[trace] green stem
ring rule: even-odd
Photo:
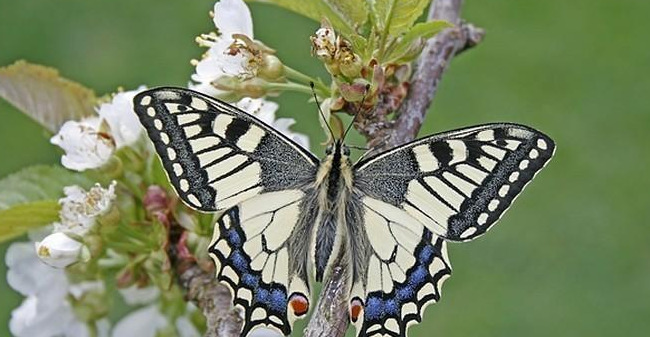
[[[296,92],[305,93],[311,95],[312,91],[310,87],[305,85],[293,82],[288,82],[286,83],[269,83],[265,85],[265,89],[270,90],[292,91]],[[319,88],[314,88],[318,96],[324,97],[328,97],[325,92]]]
[[[300,71],[294,69],[288,66],[284,65],[284,71],[287,78],[290,79],[295,80],[302,83],[308,84],[313,82],[317,90],[324,94],[327,93],[325,96],[329,96],[330,91],[328,87],[324,85],[320,79],[316,79],[316,80],[309,76],[300,72]]]

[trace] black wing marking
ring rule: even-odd
[[[139,93],[134,99],[135,110],[153,142],[171,182],[181,199],[190,206],[201,211],[212,211],[223,210],[261,193],[294,188],[313,180],[318,163],[318,159],[290,139],[254,117],[231,105],[191,90],[179,88],[156,88]]]
[[[403,209],[437,235],[451,241],[465,241],[473,239],[485,233],[502,215],[527,184],[552,156],[555,148],[554,142],[547,136],[529,127],[513,124],[487,124],[443,133],[424,138],[361,161],[355,164],[356,184],[367,195]]]

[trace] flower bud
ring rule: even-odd
[[[270,81],[274,81],[280,79],[284,74],[284,66],[278,57],[274,55],[269,54],[265,54],[262,58],[263,58],[262,65],[259,70],[258,75],[262,78]]]
[[[60,232],[56,232],[48,236],[42,241],[35,244],[37,256],[45,263],[56,268],[64,268],[80,260],[85,255],[83,244],[71,238],[65,234]]]

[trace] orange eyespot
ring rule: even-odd
[[[363,303],[360,299],[356,298],[354,298],[350,303],[350,318],[351,322],[355,323],[358,320],[363,309]]]
[[[309,308],[309,303],[307,299],[304,295],[297,293],[295,293],[290,296],[289,303],[292,309],[295,316],[299,317],[304,315],[308,312]]]

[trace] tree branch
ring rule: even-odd
[[[243,322],[240,314],[232,306],[232,300],[229,289],[225,286],[216,281],[214,273],[206,272],[196,264],[191,265],[180,274],[180,283],[187,291],[187,299],[195,303],[202,312],[206,318],[206,322],[207,328],[204,337],[239,337]]]

